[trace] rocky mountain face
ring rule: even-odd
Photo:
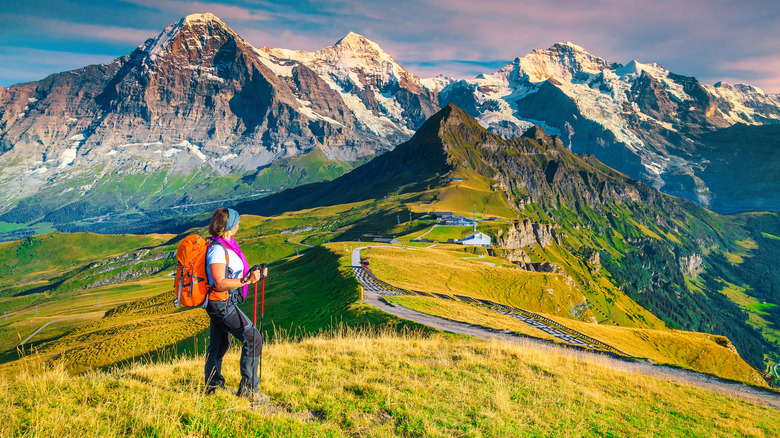
[[[3,221],[27,223],[36,220],[58,224],[105,216],[118,210],[147,212],[214,199],[261,194],[324,178],[321,166],[348,169],[348,163],[362,160],[408,139],[424,120],[439,108],[435,97],[375,43],[352,33],[331,47],[311,53],[253,47],[212,14],[196,14],[169,25],[157,38],[149,39],[130,54],[110,63],[52,75],[41,81],[15,85],[0,91],[0,155]],[[291,165],[263,177],[256,174],[282,160],[313,154],[319,162],[294,175]],[[71,203],[78,204],[59,216],[49,213]],[[251,181],[235,179],[248,173],[254,173]],[[41,206],[41,211],[24,207],[31,205]],[[27,198],[20,210],[17,201]],[[112,203],[110,210],[99,208]]]
[[[490,75],[481,75],[474,79],[446,82],[439,93],[440,104],[455,103],[477,118],[481,125],[507,138],[516,136],[534,124],[559,137],[565,146],[575,152],[593,154],[604,163],[667,193],[686,198],[722,213],[758,209],[780,210],[780,187],[777,182],[765,184],[775,172],[773,161],[751,155],[739,163],[732,158],[725,167],[712,162],[728,154],[740,158],[746,140],[739,146],[720,143],[717,150],[713,150],[711,137],[736,124],[761,125],[780,123],[780,96],[767,94],[752,86],[717,83],[713,86],[700,84],[695,78],[677,75],[656,64],[643,64],[634,60],[624,65],[599,58],[571,43],[559,43],[546,50],[536,50]],[[742,191],[722,190],[719,186],[733,178],[747,182]],[[749,145],[749,149],[761,148],[772,151],[779,145],[775,138],[771,144]],[[762,186],[760,193],[749,189],[751,179]]]
[[[780,189],[776,174],[780,98],[747,85],[702,85],[694,78],[677,75],[656,64],[630,63],[623,65],[601,59],[570,43],[532,52],[490,75],[459,81],[441,77],[421,80],[406,70],[372,41],[352,32],[332,46],[315,52],[253,47],[214,15],[200,13],[180,19],[127,55],[110,63],[52,75],[42,80],[0,89],[0,222],[15,224],[0,239],[16,238],[46,230],[142,231],[145,223],[212,208],[214,203],[255,198],[302,184],[335,178],[366,160],[410,139],[424,121],[450,102],[464,109],[484,127],[506,139],[522,136],[530,127],[539,126],[573,152],[591,154],[608,165],[665,192],[686,198],[717,211],[780,210]],[[529,181],[529,195],[539,182]],[[611,193],[593,194],[595,201]]]

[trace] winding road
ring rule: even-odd
[[[497,339],[530,346],[552,352],[575,357],[615,369],[651,376],[708,390],[780,410],[780,394],[771,390],[746,385],[742,383],[721,379],[715,376],[663,365],[654,365],[641,361],[621,359],[619,355],[628,356],[624,353],[613,354],[584,350],[582,346],[591,350],[600,348],[608,352],[612,348],[603,343],[599,345],[587,344],[577,337],[570,337],[580,342],[565,338],[571,330],[562,330],[531,318],[525,322],[558,338],[578,348],[570,348],[545,341],[521,336],[506,330],[497,330],[481,326],[451,320],[422,313],[397,305],[391,305],[381,297],[405,295],[396,288],[378,280],[369,271],[362,269],[360,251],[369,247],[354,248],[351,255],[353,269],[357,279],[364,285],[364,303],[374,306],[392,315],[441,330],[469,335],[488,340]],[[488,306],[487,307],[514,317],[523,316],[510,307],[499,308]],[[393,246],[371,246],[371,248],[379,248],[412,249]],[[429,297],[453,299],[445,295],[428,294]]]

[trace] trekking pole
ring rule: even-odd
[[[253,319],[253,325],[252,327],[256,329],[257,327],[256,318],[257,320],[257,283],[254,283],[254,296]],[[250,277],[253,271],[261,267],[256,265],[249,269],[246,279]],[[255,342],[253,339],[252,346],[252,357],[254,358],[255,351]],[[254,366],[254,359],[253,361],[253,374],[256,370]]]
[[[260,330],[261,342],[259,362],[259,366],[258,375],[259,381],[262,381],[262,353],[264,341],[263,336],[264,305],[265,278],[264,272],[266,267],[265,263],[261,264],[261,269],[263,273],[263,277],[261,281],[261,319]],[[255,291],[256,289],[256,283],[255,285]],[[255,295],[256,298],[256,292]]]

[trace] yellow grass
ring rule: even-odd
[[[741,255],[729,252],[725,252],[724,254],[728,261],[733,265],[736,265],[741,264],[745,261]]]
[[[140,355],[169,347],[202,331],[208,327],[208,316],[199,308],[181,308],[177,310],[173,308],[173,292],[171,290],[152,297],[131,302],[107,315],[81,322],[66,333],[51,342],[47,342],[25,351],[27,356],[21,359],[22,362],[61,359],[69,371],[81,371],[114,364]],[[11,362],[0,367],[3,372],[7,373],[19,367],[19,363]]]
[[[507,204],[506,197],[502,191],[494,191],[490,188],[493,181],[477,175],[469,175],[461,182],[451,183],[439,193],[438,200],[433,206],[433,210],[440,211],[452,211],[457,214],[471,216],[475,207],[477,214],[484,216],[494,216],[511,219],[517,217],[517,213]]]
[[[272,403],[252,412],[246,402],[223,390],[208,398],[201,395],[203,356],[177,359],[169,363],[137,363],[128,367],[71,376],[60,367],[38,369],[33,364],[7,380],[0,381],[0,436],[77,436],[81,438],[124,436],[297,436],[316,437],[365,436],[380,437],[403,436],[554,436],[558,437],[647,436],[744,436],[767,437],[780,435],[780,412],[701,389],[625,371],[603,359],[571,356],[561,352],[496,341],[486,342],[440,336],[430,337],[339,333],[327,336],[267,345],[264,350],[262,390],[271,397]],[[238,384],[238,355],[234,349],[225,357],[223,368],[229,388]]]
[[[747,250],[754,250],[758,248],[758,243],[753,240],[749,238],[748,238],[741,241],[737,241],[736,243]]]
[[[586,298],[566,275],[529,272],[506,266],[490,266],[480,263],[489,259],[463,259],[463,245],[439,245],[428,249],[412,250],[377,248],[361,251],[361,256],[370,260],[372,269],[377,277],[395,286],[420,291],[453,295],[462,295],[490,300],[548,314],[571,317],[570,308],[585,302]],[[593,285],[602,288],[596,293],[592,293],[586,299],[596,302],[598,308],[607,313],[613,312],[613,317],[619,324],[658,328],[666,327],[662,321],[618,291],[605,279],[598,277]],[[612,304],[605,301],[604,291],[609,291],[614,298]],[[553,255],[556,263],[558,255],[548,246],[546,255]],[[594,318],[603,319],[600,314],[593,312]]]
[[[674,330],[654,330],[593,324],[550,316],[548,317],[571,328],[603,341],[622,351],[636,357],[649,359],[656,362],[678,366],[760,386],[766,386],[766,383],[755,370],[743,360],[725,337],[703,333]]]
[[[659,240],[664,240],[664,239],[645,225],[632,220],[629,221],[632,223],[640,229],[643,233],[644,234],[652,238]]]
[[[361,252],[361,257],[369,259],[373,270],[377,277],[399,287],[427,292],[469,296],[475,298],[489,299],[504,304],[509,304],[530,310],[541,311],[552,314],[565,315],[576,304],[584,301],[583,296],[564,275],[535,273],[506,267],[485,265],[478,259],[465,259],[455,256],[449,250],[436,248],[413,250],[378,248]]]
[[[756,306],[762,304],[757,298],[749,296],[745,292],[745,288],[724,281],[724,287],[720,292],[724,294],[733,302],[746,310],[750,306]]]

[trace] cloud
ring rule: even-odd
[[[75,39],[93,42],[97,41],[127,43],[138,45],[148,38],[158,35],[161,29],[123,27],[110,25],[82,23],[55,18],[46,18],[17,15],[7,15],[5,19],[14,21],[18,25],[22,24],[28,29],[33,30],[39,35],[44,35],[56,40],[67,39]]]
[[[262,11],[236,6],[210,2],[188,1],[164,0],[122,0],[128,3],[163,12],[177,14],[177,19],[187,15],[195,13],[204,13],[208,12],[212,13],[224,21],[232,20],[249,21],[268,21],[272,19],[270,15]]]
[[[103,42],[103,49],[111,42],[139,44],[149,37],[155,36],[167,25],[190,13],[213,12],[253,45],[312,51],[331,45],[352,30],[376,42],[400,63],[421,76],[430,76],[440,73],[458,76],[495,72],[500,59],[508,62],[535,49],[546,48],[559,41],[570,41],[609,61],[626,63],[632,59],[647,63],[655,61],[678,74],[695,76],[704,82],[724,80],[757,84],[770,93],[780,91],[775,75],[760,64],[762,60],[773,64],[780,42],[780,3],[775,0],[754,0],[738,3],[731,0],[706,0],[637,2],[633,0],[527,0],[520,2],[505,0],[337,0],[310,2],[241,0],[230,5],[219,0],[192,1],[180,0],[126,0],[111,4],[59,0],[69,4],[61,7],[52,4],[49,18],[32,19],[21,26],[7,20],[9,14],[22,13],[32,15],[31,9],[12,2],[0,18],[0,39],[4,44],[43,48],[47,43],[39,37],[78,39],[86,52],[93,41]],[[129,47],[114,44],[118,57]],[[63,50],[80,51],[63,43]],[[119,8],[123,12],[113,17],[109,15]]]
[[[780,56],[773,59],[761,58],[748,58],[735,61],[724,61],[717,66],[719,72],[723,75],[716,79],[730,84],[741,83],[748,83],[758,87],[767,92],[776,92],[780,91]]]

